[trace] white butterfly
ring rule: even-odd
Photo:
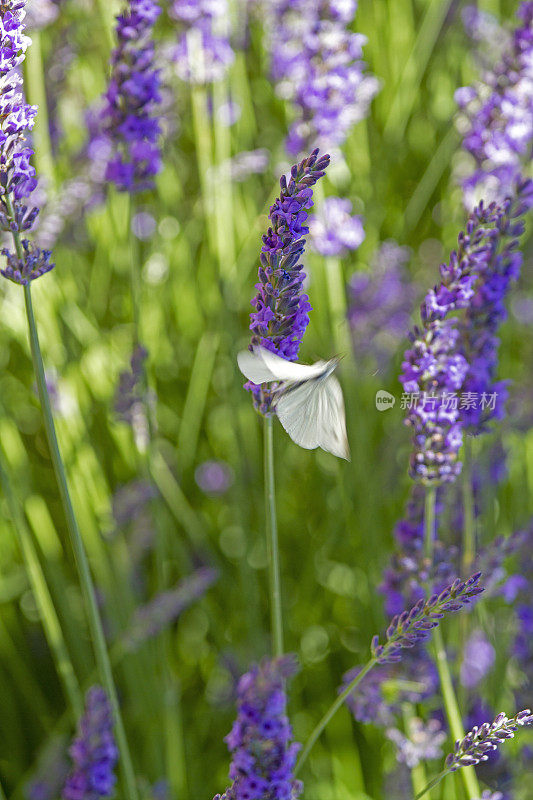
[[[336,377],[332,374],[339,362],[338,357],[327,361],[319,361],[312,365],[304,365],[286,360],[260,346],[254,346],[252,351],[248,350],[240,352],[237,357],[239,368],[246,378],[256,384],[280,382],[280,386],[273,393],[275,410],[282,425],[294,442],[306,449],[321,448],[341,458],[350,460],[349,448],[346,431],[344,402],[341,387]]]

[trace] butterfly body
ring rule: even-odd
[[[242,373],[252,382],[258,384],[275,382],[279,384],[273,391],[273,405],[281,424],[295,443],[307,449],[321,448],[349,461],[350,456],[346,432],[344,404],[341,387],[333,373],[341,359],[337,357],[327,361],[319,361],[312,365],[304,365],[288,361],[258,345],[251,350],[238,353],[238,363]]]

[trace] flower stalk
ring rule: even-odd
[[[461,740],[464,736],[464,729],[456,695],[454,688],[442,635],[440,629],[436,628],[433,634],[433,641],[434,651],[446,715],[450,729],[454,738]],[[433,557],[433,534],[435,515],[436,491],[434,487],[426,487],[425,517],[424,521],[425,539],[425,553],[432,561]],[[462,776],[466,792],[469,800],[473,800],[480,797],[480,790],[475,771],[471,768],[462,771]],[[424,794],[437,784],[433,783],[424,789]],[[432,542],[429,548],[428,542]],[[439,779],[444,777],[445,772]]]
[[[356,675],[343,692],[338,695],[336,699],[318,723],[313,730],[304,746],[296,765],[294,774],[297,775],[305,762],[312,748],[324,730],[336,713],[342,706],[346,699],[352,694],[363,679],[373,668],[378,662],[377,658],[373,657],[366,664],[360,672]]]
[[[284,652],[283,631],[283,623],[279,553],[279,549],[275,492],[274,456],[273,451],[273,418],[269,416],[264,419],[264,472],[265,494],[266,530],[267,549],[269,565],[269,581],[272,643],[274,657],[280,657]]]
[[[32,357],[45,428],[58,488],[76,561],[87,612],[100,679],[110,701],[115,722],[117,742],[121,757],[120,761],[123,770],[125,794],[128,800],[137,800],[137,791],[134,771],[119,704],[108,652],[87,556],[70,497],[65,471],[59,448],[45,375],[37,329],[33,310],[30,285],[26,284],[24,288],[25,303]],[[18,235],[13,233],[16,248],[20,258],[21,244]]]

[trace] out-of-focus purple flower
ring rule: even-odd
[[[340,3],[336,0],[276,0],[267,7],[271,14],[270,33],[271,71],[280,96],[292,102],[296,113],[296,120],[291,126],[287,142],[287,150],[292,156],[317,146],[328,149],[342,146],[353,125],[365,117],[372,99],[379,89],[379,83],[375,77],[365,73],[365,64],[362,60],[362,49],[366,41],[365,37],[350,30],[357,7],[355,0]]]
[[[136,480],[119,488],[115,493],[113,499],[113,516],[117,525],[122,526],[126,526],[135,520],[145,505],[157,496],[157,491],[152,484],[144,480]]]
[[[351,215],[352,205],[349,200],[336,197],[328,197],[319,206],[309,225],[310,235],[310,243],[313,249],[323,256],[344,256],[350,251],[358,248],[364,239],[365,235],[361,216]]]
[[[197,484],[206,494],[216,496],[221,495],[228,491],[232,484],[234,479],[233,470],[225,462],[212,460],[205,462],[198,466],[195,472],[195,479]]]
[[[156,231],[157,225],[156,221],[152,214],[145,211],[140,211],[133,216],[131,223],[131,231],[136,237],[142,241],[146,241],[152,237]]]
[[[509,719],[503,712],[497,715],[492,723],[485,723],[479,727],[475,726],[462,740],[456,742],[454,752],[448,755],[445,762],[446,769],[451,772],[465,766],[474,766],[488,759],[488,754],[496,749],[505,741],[514,737],[516,731],[522,727],[533,725],[533,716],[528,708]]]
[[[519,604],[516,609],[517,618],[519,629],[513,645],[513,650],[514,654],[518,659],[523,670],[527,673],[530,678],[533,674],[533,610],[530,605],[525,605]]]
[[[435,592],[439,592],[452,582],[457,571],[455,565],[456,550],[451,546],[446,546],[439,540],[437,528],[435,532],[436,536],[433,543],[434,554],[432,565],[424,554],[424,513],[425,491],[424,487],[415,483],[411,489],[404,516],[396,525],[394,532],[396,547],[389,565],[384,571],[384,579],[378,590],[385,596],[385,610],[388,615],[400,614],[404,608],[409,607],[424,597],[428,586]],[[436,498],[436,519],[443,512],[442,490],[438,490]]]
[[[416,328],[410,336],[412,347],[406,352],[401,379],[406,397],[412,397],[406,422],[414,431],[414,451],[411,458],[410,473],[412,477],[428,484],[454,481],[462,468],[457,458],[465,425],[479,429],[492,417],[501,415],[502,385],[494,383],[497,341],[494,332],[505,313],[503,299],[510,283],[517,275],[522,255],[516,251],[517,239],[524,231],[523,221],[516,221],[528,206],[525,200],[533,191],[533,184],[527,181],[520,189],[516,201],[506,200],[501,207],[495,204],[485,207],[482,203],[470,214],[465,232],[459,235],[457,251],[453,251],[448,264],[441,264],[441,283],[428,292],[421,306],[422,328]],[[456,312],[462,310],[464,316],[457,319]]]
[[[464,647],[463,658],[460,669],[460,677],[462,685],[469,689],[473,689],[483,680],[493,667],[495,659],[495,650],[482,631],[476,630],[470,636]]]
[[[529,583],[523,575],[516,574],[518,575],[511,575],[505,582],[501,588],[501,594],[507,604],[513,604],[520,592],[529,589]]]
[[[517,321],[523,325],[527,325],[529,326],[533,325],[533,296],[529,295],[523,295],[512,299],[511,308],[513,315]]]
[[[373,257],[368,272],[355,272],[350,280],[348,289],[349,295],[348,315],[354,350],[358,358],[367,357],[375,361],[381,370],[386,369],[401,340],[405,337],[411,325],[410,314],[416,297],[417,291],[405,267],[410,255],[410,249],[399,245],[391,240],[383,243]]]
[[[149,603],[137,609],[134,614],[129,627],[122,640],[123,647],[128,651],[135,651],[147,640],[157,635],[163,630],[176,621],[180,614],[194,602],[204,595],[217,579],[217,571],[206,567],[198,570],[180,582],[175,588],[160,594]]]
[[[313,186],[324,174],[329,162],[329,155],[319,156],[316,148],[310,156],[292,167],[289,180],[283,175],[280,180],[281,194],[271,206],[269,216],[271,226],[264,236],[260,257],[258,292],[252,302],[255,309],[251,314],[252,345],[260,345],[288,360],[296,360],[301,340],[309,322],[308,313],[311,309],[308,297],[301,289],[305,274],[299,261],[305,247],[305,236],[310,232],[306,224],[309,210],[312,206]],[[246,387],[253,392],[255,405],[264,414],[269,413],[272,393],[248,382]]]
[[[112,715],[110,703],[103,689],[97,685],[87,692],[85,712],[79,723],[77,736],[71,745],[70,753],[74,766],[66,781],[62,795],[65,800],[97,800],[101,797],[112,796],[116,779],[114,771],[118,758],[118,752],[114,741]]]
[[[184,29],[180,34],[173,56],[177,74],[184,81],[201,84],[219,81],[223,78],[234,60],[234,52],[230,44],[228,28],[229,12],[227,0],[173,0],[170,11],[170,16],[179,21]]]
[[[149,442],[150,420],[147,419],[147,409],[149,414],[154,400],[148,392],[146,378],[145,363],[149,353],[141,344],[135,346],[130,360],[131,370],[122,372],[119,377],[119,382],[115,396],[114,409],[119,419],[130,425],[133,431],[136,443],[140,451],[144,452]]]
[[[52,0],[27,0],[26,4],[26,17],[25,21],[28,31],[40,30],[46,27],[55,21],[59,13],[59,9],[57,3]]]
[[[162,779],[153,784],[151,791],[152,796],[153,800],[170,800],[172,794],[168,780]]]
[[[458,89],[456,99],[461,109],[458,122],[463,138],[463,147],[474,159],[474,169],[463,181],[464,199],[467,207],[472,208],[481,198],[488,202],[495,200],[500,203],[508,196],[513,194],[515,184],[522,179],[531,160],[533,143],[533,74],[531,66],[533,55],[533,1],[521,2],[518,12],[519,22],[513,33],[511,41],[496,66],[486,70],[479,86]]]
[[[70,767],[67,757],[67,742],[64,735],[52,737],[46,745],[44,751],[39,755],[36,769],[29,780],[24,786],[23,790],[26,800],[55,800],[60,794]]]
[[[479,398],[477,403],[462,403],[460,409],[462,421],[471,433],[477,434],[483,432],[491,419],[502,419],[507,392],[505,381],[495,381],[499,340],[497,336],[498,329],[507,316],[505,301],[513,282],[518,278],[523,258],[518,249],[524,230],[523,216],[531,205],[533,194],[533,181],[528,180],[516,186],[512,197],[505,200],[502,205],[494,209],[493,230],[487,235],[484,253],[478,253],[477,263],[472,266],[477,279],[472,287],[473,293],[460,323],[462,350],[469,366],[468,372],[462,388],[463,396]]]
[[[161,156],[158,141],[161,133],[159,117],[160,89],[160,75],[154,64],[155,47],[153,39],[153,27],[161,11],[155,0],[129,0],[125,10],[117,19],[116,33],[119,44],[111,56],[112,75],[105,97],[105,104],[101,114],[102,128],[112,144],[112,154],[107,164],[106,176],[119,190],[133,193],[152,188],[154,176],[161,170]]]
[[[386,632],[386,642],[380,645],[379,636],[375,635],[372,640],[371,647],[372,656],[381,664],[393,663],[402,660],[402,650],[413,647],[417,644],[428,639],[433,628],[438,626],[441,619],[447,614],[461,609],[485,590],[479,586],[480,573],[476,573],[465,581],[458,579],[439,594],[433,594],[426,602],[422,599],[409,611],[405,611],[393,618]]]
[[[426,761],[442,757],[442,744],[447,740],[447,733],[442,729],[440,721],[436,719],[431,719],[425,724],[420,718],[414,718],[409,721],[407,735],[396,728],[387,729],[387,738],[395,744],[397,762],[406,764],[411,769]]]
[[[390,728],[402,715],[402,706],[405,702],[419,703],[434,695],[439,685],[439,679],[435,666],[423,647],[417,653],[407,652],[400,663],[382,665],[379,670],[373,670],[366,675],[358,686],[358,690],[348,696],[345,702],[357,721]],[[361,668],[355,667],[343,675],[342,684],[339,688],[339,694],[357,677]]]
[[[246,180],[250,174],[263,174],[268,168],[270,159],[270,155],[268,150],[262,148],[252,151],[243,151],[235,155],[230,161],[230,173],[232,180],[239,182]]]
[[[208,175],[211,181],[223,180],[229,178],[233,181],[238,182],[242,182],[249,179],[251,174],[262,174],[266,172],[268,168],[270,160],[270,155],[267,149],[262,148],[252,151],[243,151],[237,154],[232,158],[224,160],[219,164],[209,168]]]
[[[237,692],[238,715],[231,731],[225,739],[232,756],[230,771],[231,785],[222,796],[216,795],[216,800],[297,800],[303,788],[301,782],[294,779],[293,775],[299,744],[291,743],[292,731],[286,712],[285,681],[298,670],[294,656],[284,656],[276,659],[266,660],[243,675],[239,682]]]
[[[242,111],[241,106],[234,100],[231,99],[219,106],[216,113],[222,125],[226,127],[230,127],[236,123],[240,119]]]
[[[510,38],[507,32],[501,27],[496,18],[491,14],[478,8],[476,5],[468,5],[462,10],[461,15],[464,27],[467,34],[471,39],[488,47],[492,48],[492,53],[496,47],[496,51],[499,55],[504,47],[508,46]]]

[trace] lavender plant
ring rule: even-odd
[[[299,260],[304,250],[308,211],[312,206],[313,187],[324,174],[329,162],[329,155],[320,156],[316,148],[310,156],[292,167],[289,180],[283,175],[280,180],[281,194],[270,208],[269,219],[272,224],[264,236],[260,257],[258,292],[252,303],[256,310],[250,314],[251,346],[260,345],[288,360],[295,360],[304,333],[309,321],[308,312],[311,308],[307,295],[302,292],[302,284],[305,277]],[[272,394],[270,389],[248,382],[245,387],[252,391],[256,408],[265,418],[264,460],[265,478],[265,505],[267,512],[267,542],[270,566],[271,621],[275,656],[280,657],[283,652],[283,630],[274,477],[272,417]]]
[[[503,712],[497,715],[492,723],[485,723],[479,727],[475,726],[463,739],[456,741],[454,752],[447,756],[445,762],[445,769],[429,783],[427,787],[417,795],[416,800],[424,796],[429,790],[435,786],[448,774],[466,766],[473,766],[487,760],[489,753],[496,750],[505,741],[514,737],[517,730],[524,727],[533,725],[533,716],[529,709],[525,709],[512,718],[508,718]]]
[[[161,132],[158,109],[161,100],[160,89],[160,74],[154,63],[155,46],[153,39],[153,27],[161,11],[155,0],[129,0],[125,10],[117,19],[116,33],[118,44],[111,57],[112,73],[101,115],[102,128],[112,144],[112,155],[107,164],[106,178],[120,190],[132,193],[143,191],[153,186],[153,178],[161,170],[161,157],[159,139]]]
[[[363,358],[382,371],[388,370],[399,342],[410,328],[410,315],[416,296],[416,288],[406,268],[410,255],[409,248],[402,247],[392,240],[383,243],[373,255],[368,272],[355,272],[350,279],[348,286],[348,319],[353,348],[358,360]]]
[[[232,784],[223,795],[217,795],[215,800],[243,800],[254,797],[270,800],[297,800],[304,786],[293,777],[296,755],[300,747],[299,743],[291,742],[292,730],[286,714],[286,681],[299,669],[294,656],[287,655],[280,658],[264,661],[242,676],[237,687],[238,716],[230,733],[225,740],[232,755],[230,774]]]
[[[405,611],[393,618],[386,632],[386,640],[385,644],[380,644],[378,635],[373,638],[371,646],[372,654],[378,664],[391,663],[401,660],[402,656],[401,651],[429,638],[430,631],[437,626],[446,613],[458,611],[485,590],[478,585],[482,573],[477,573],[463,582],[459,578],[439,594],[434,594],[426,601],[420,600],[409,612]]]
[[[65,471],[58,444],[31,297],[31,281],[51,270],[50,252],[41,250],[27,240],[21,238],[21,233],[31,229],[38,212],[36,206],[29,211],[24,201],[37,186],[35,170],[29,162],[33,151],[25,145],[25,135],[33,126],[37,109],[26,104],[21,91],[23,85],[19,70],[31,40],[24,34],[25,0],[8,0],[0,4],[0,100],[3,106],[0,161],[1,167],[0,226],[12,236],[14,253],[6,248],[2,251],[7,263],[5,270],[0,270],[3,276],[23,287],[32,356],[47,437],[59,492],[72,544],[76,557],[100,677],[111,703],[116,727],[125,779],[125,789],[129,800],[136,800],[137,794],[132,764],[113,677],[87,556],[70,497]]]
[[[517,183],[527,176],[532,155],[533,139],[533,104],[531,86],[531,61],[533,50],[533,3],[528,0],[520,3],[517,14],[518,23],[497,64],[491,61],[484,70],[481,81],[476,86],[459,88],[456,93],[456,100],[460,108],[458,123],[463,139],[463,148],[471,157],[475,168],[462,180],[465,204],[469,209],[482,197],[486,202],[495,201],[500,203],[513,194]],[[497,39],[506,41],[504,31],[499,31]]]
[[[78,733],[71,746],[70,753],[74,766],[67,778],[62,794],[63,800],[98,800],[98,798],[112,796],[116,779],[114,773],[118,758],[118,754],[113,733],[112,709],[104,691],[100,686],[94,686],[87,692],[85,713],[79,722]]]
[[[394,617],[386,631],[386,641],[381,645],[378,634],[373,637],[370,645],[371,657],[363,667],[344,676],[344,683],[337,698],[313,730],[304,747],[296,767],[296,773],[300,770],[315,743],[327,725],[344,702],[350,703],[356,689],[361,686],[366,677],[376,665],[390,665],[401,661],[405,651],[428,639],[432,630],[438,627],[441,621],[446,615],[460,610],[485,590],[478,584],[482,573],[476,573],[465,581],[457,579],[439,594],[433,594],[426,601],[420,600],[412,609]]]
[[[167,628],[179,617],[181,613],[195,601],[204,595],[217,579],[217,574],[215,570],[208,568],[201,568],[183,580],[174,588],[160,594],[147,604],[136,609],[129,626],[122,639],[121,646],[125,651],[135,651],[145,642]]]
[[[8,264],[0,272],[4,277],[23,286],[51,270],[55,266],[51,261],[51,252],[37,247],[27,239],[22,239],[20,235],[31,229],[39,212],[37,207],[30,207],[26,204],[37,185],[35,169],[30,162],[33,151],[27,144],[27,137],[34,125],[37,108],[26,103],[22,91],[23,84],[19,69],[24,60],[26,50],[31,41],[26,35],[24,22],[25,12],[23,0],[9,0],[0,5],[1,24],[0,35],[0,86],[1,108],[0,159],[1,175],[0,214],[0,228],[12,236],[15,246],[14,253],[5,247],[2,251]]]
[[[182,28],[173,55],[177,75],[184,81],[200,84],[215,82],[221,80],[234,60],[234,52],[229,40],[228,29],[228,20],[229,8],[227,0],[173,0],[170,10],[171,17],[179,22]]]
[[[312,147],[334,148],[342,145],[354,124],[365,117],[370,103],[380,85],[374,76],[365,74],[365,65],[362,59],[362,48],[366,41],[364,36],[351,32],[349,28],[355,16],[357,5],[356,1],[342,2],[335,0],[299,0],[295,3],[287,0],[277,0],[272,5],[272,25],[270,34],[271,68],[279,95],[292,102],[297,117],[290,129],[286,148],[292,156]]]
[[[263,237],[260,259],[258,293],[252,301],[255,310],[250,314],[251,345],[260,345],[288,360],[296,360],[303,335],[309,323],[308,313],[311,309],[308,297],[302,288],[305,277],[300,259],[304,251],[305,237],[310,231],[306,224],[309,209],[313,206],[313,187],[324,174],[329,162],[329,155],[320,156],[316,148],[310,156],[292,167],[289,180],[283,175],[280,180],[281,193],[270,209],[269,218],[271,226]],[[270,414],[272,399],[271,392],[263,387],[248,383],[246,388],[253,392],[255,407],[264,415]]]
[[[324,201],[312,219],[309,226],[312,248],[321,255],[326,257],[346,255],[349,251],[357,249],[364,240],[365,235],[361,216],[351,215],[352,205],[349,200],[336,197],[328,197]]]
[[[521,258],[516,249],[525,227],[520,219],[526,212],[532,187],[530,181],[519,186],[517,200],[507,199],[502,206],[480,204],[469,217],[466,229],[458,238],[458,250],[452,252],[448,265],[441,265],[441,283],[429,292],[421,306],[422,328],[416,328],[410,336],[413,347],[406,352],[401,380],[406,396],[406,404],[409,411],[406,422],[414,431],[414,451],[411,458],[410,473],[412,477],[430,485],[454,481],[461,470],[458,454],[462,444],[465,423],[471,415],[480,420],[494,412],[498,414],[498,386],[493,383],[495,364],[493,330],[502,315],[502,299],[509,284],[516,277]],[[481,296],[487,297],[484,307],[473,301]],[[451,316],[464,309],[464,321]]]

